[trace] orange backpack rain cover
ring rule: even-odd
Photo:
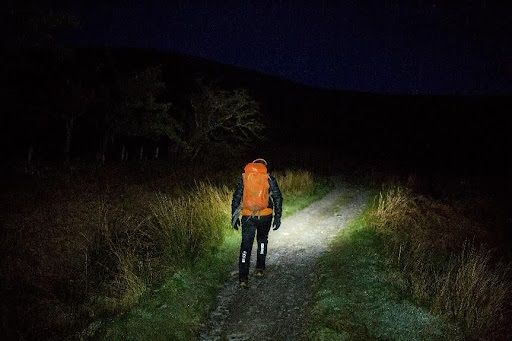
[[[269,185],[267,169],[265,165],[261,163],[249,163],[244,167],[243,180],[244,189],[243,194],[243,200],[242,205],[243,211],[250,211],[252,215],[257,215],[268,207],[269,199]]]

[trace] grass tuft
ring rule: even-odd
[[[453,256],[446,268],[435,277],[435,286],[433,294],[432,307],[434,311],[447,314],[454,319],[462,322],[465,334],[475,338],[482,338],[489,335],[491,330],[495,329],[505,311],[505,306],[509,299],[509,287],[506,276],[507,270],[502,264],[494,265],[491,261],[491,257],[489,253],[483,250],[479,250],[472,247],[467,247],[459,254]]]
[[[283,172],[278,172],[274,174],[277,181],[282,192],[288,195],[293,196],[297,196],[306,194],[312,192],[315,186],[315,180],[313,176],[309,171],[304,170],[300,170],[294,171],[288,170]]]
[[[216,187],[210,184],[201,182],[196,184],[195,188],[185,196],[173,198],[163,194],[157,194],[154,201],[150,203],[151,215],[148,232],[151,239],[163,255],[174,261],[187,260],[195,260],[203,251],[212,249],[221,242],[229,219],[231,194],[226,186]]]

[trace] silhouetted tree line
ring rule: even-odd
[[[9,37],[3,63],[6,99],[4,103],[8,123],[4,134],[10,158],[20,159],[23,154],[29,167],[34,159],[61,159],[68,164],[72,156],[93,157],[102,164],[109,159],[116,160],[160,158],[164,147],[171,158],[193,159],[213,149],[229,152],[261,137],[263,130],[259,105],[244,88],[225,89],[213,83],[199,79],[166,79],[164,69],[169,66],[148,58],[138,59],[119,55],[108,49],[71,49],[58,44],[55,37],[60,32],[79,27],[79,21],[69,13],[52,10],[35,1],[21,2],[9,1],[7,22],[13,33]],[[183,83],[185,90],[175,94],[169,88],[169,82]],[[181,84],[173,84],[173,90]]]
[[[162,75],[162,65],[147,65],[122,69],[117,66],[115,58],[107,53],[94,60],[85,60],[78,55],[79,51],[69,51],[69,55],[59,59],[49,50],[32,49],[22,51],[23,55],[10,70],[9,82],[11,89],[7,107],[12,130],[7,134],[15,136],[13,142],[27,152],[27,162],[31,164],[35,152],[47,149],[52,150],[52,144],[62,151],[62,159],[68,163],[75,147],[76,136],[81,136],[80,148],[90,152],[94,147],[97,160],[103,163],[109,158],[123,161],[132,158],[160,158],[160,148],[164,147],[175,157],[193,159],[210,148],[220,148],[227,151],[261,137],[263,126],[260,119],[259,105],[245,89],[223,89],[213,84],[197,80],[193,81],[194,86],[180,105],[174,105]],[[150,146],[152,150],[144,150]]]

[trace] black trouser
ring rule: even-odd
[[[265,269],[265,261],[267,250],[268,236],[272,220],[272,215],[258,217],[244,216],[241,218],[242,228],[242,239],[239,258],[239,275],[240,279],[247,279],[250,265],[250,259],[254,238],[256,233],[257,244],[258,242],[256,268],[261,269]]]

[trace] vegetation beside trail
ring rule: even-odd
[[[3,323],[10,328],[5,330],[6,336],[61,338],[83,331],[82,335],[108,335],[111,326],[117,335],[133,325],[127,322],[137,314],[138,309],[151,309],[151,302],[163,302],[156,307],[165,306],[161,312],[177,337],[193,334],[210,308],[219,286],[223,283],[236,258],[239,237],[229,227],[231,195],[239,175],[235,173],[204,174],[193,165],[185,170],[171,169],[162,164],[147,163],[131,172],[124,166],[119,168],[105,167],[96,171],[76,169],[71,181],[64,187],[60,178],[46,178],[33,186],[13,184],[12,190],[1,195],[8,214],[5,218],[1,244],[4,255],[0,263],[2,276],[2,300]],[[328,191],[327,182],[303,171],[275,172],[284,194],[286,214],[299,209]]]
[[[278,182],[278,184],[284,196],[286,201],[283,207],[283,217],[291,215],[305,207],[311,203],[323,197],[327,192],[331,185],[328,179],[317,176],[313,176],[310,172],[302,170],[294,171],[286,171],[273,173]]]
[[[505,336],[507,307],[510,296],[510,285],[508,279],[508,266],[501,263],[488,248],[485,229],[455,206],[417,194],[402,187],[392,186],[385,189],[371,201],[365,211],[342,232],[319,262],[318,277],[315,300],[311,308],[313,320],[310,327],[310,338],[319,340],[346,339],[495,339]]]
[[[432,312],[442,315],[456,322],[466,337],[471,339],[498,338],[506,323],[504,319],[510,298],[509,265],[503,263],[488,246],[490,240],[487,229],[479,223],[469,218],[461,208],[420,195],[404,188],[397,187],[386,190],[380,197],[378,205],[373,215],[374,219],[373,227],[388,240],[386,251],[389,259],[397,269],[400,275],[400,289],[413,296],[416,301],[429,307]]]
[[[215,301],[216,294],[228,277],[236,262],[239,245],[239,233],[232,230],[229,224],[230,215],[231,189],[200,183],[195,189],[184,197],[174,199],[159,195],[151,206],[153,222],[149,233],[156,236],[155,240],[159,240],[161,244],[153,248],[161,251],[162,263],[172,264],[178,261],[181,265],[168,272],[165,279],[149,291],[145,284],[134,290],[126,290],[124,294],[132,297],[130,306],[122,307],[128,312],[111,319],[95,322],[86,329],[83,336],[100,336],[107,339],[192,339],[204,322]],[[288,207],[283,216],[291,214],[323,196],[329,189],[328,181],[315,179],[311,173],[304,171],[286,171],[275,174]],[[145,283],[142,276],[137,280],[132,280],[128,283]]]

